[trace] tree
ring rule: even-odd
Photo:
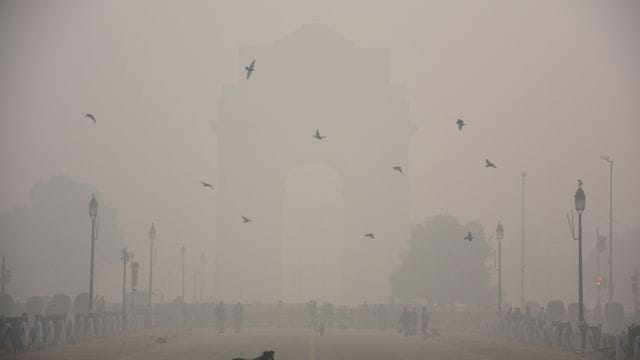
[[[86,184],[76,182],[65,176],[57,176],[36,184],[31,190],[29,203],[24,206],[16,206],[7,212],[0,213],[0,252],[7,255],[12,264],[20,264],[20,270],[13,273],[13,281],[12,294],[17,297],[26,297],[32,295],[45,295],[62,292],[70,294],[75,294],[88,290],[88,283],[91,225],[88,206],[91,196],[94,192],[100,202],[98,212],[98,238],[95,244],[95,277],[99,278],[106,266],[119,266],[120,249],[123,245],[123,235],[118,228],[116,211],[103,200],[98,191]],[[106,290],[101,282],[96,282],[96,292]],[[113,287],[114,293],[119,288]]]
[[[438,215],[427,219],[423,222],[413,227],[408,251],[402,256],[402,260],[391,277],[392,292],[394,296],[402,301],[414,299],[429,299],[441,304],[463,303],[470,304],[484,303],[488,293],[489,269],[487,265],[491,254],[482,228],[478,223],[461,224],[454,217],[447,215]],[[471,242],[463,238],[470,231],[474,236]]]

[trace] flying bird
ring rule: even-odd
[[[200,183],[201,183],[203,187],[214,188],[214,186],[206,182],[201,181]]]
[[[496,165],[487,159],[485,159],[485,167],[487,168],[491,167],[492,168],[497,168]]]
[[[466,125],[464,121],[461,119],[457,119],[456,123],[458,127],[459,130],[463,130],[461,129]]]
[[[319,140],[321,140],[327,137],[325,136],[320,134],[319,129],[316,129],[315,133],[314,133],[313,137]]]
[[[468,232],[467,236],[464,237],[464,239],[469,241],[470,242],[473,240],[473,236],[471,232]]]
[[[249,66],[245,66],[245,70],[247,73],[246,78],[248,81],[251,75],[251,74],[254,70],[255,59],[254,59]]]
[[[393,166],[392,169],[393,171],[397,171],[402,174],[403,172],[402,167],[400,166]]]
[[[367,233],[363,235],[365,236],[363,237],[368,237],[373,239],[375,238],[375,234],[373,233]]]
[[[95,116],[89,113],[85,113],[87,114],[84,114],[84,116],[90,119],[95,123],[96,123],[96,118],[94,117]]]
[[[252,220],[244,216],[241,216],[241,218],[243,222],[244,223],[248,223],[252,221]]]

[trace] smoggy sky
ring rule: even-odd
[[[640,1],[565,1],[282,1],[1,1],[0,4],[0,212],[28,202],[31,186],[61,173],[100,189],[103,201],[118,210],[118,221],[133,252],[145,252],[147,229],[152,221],[156,223],[161,256],[177,261],[179,244],[186,243],[192,255],[213,251],[216,191],[203,191],[198,181],[217,182],[217,136],[210,123],[218,121],[222,84],[237,83],[243,76],[238,50],[244,46],[269,46],[307,23],[319,21],[359,46],[389,48],[391,84],[405,87],[415,131],[410,140],[409,164],[404,164],[410,184],[412,222],[434,214],[449,213],[465,221],[479,221],[492,233],[499,218],[505,226],[504,261],[506,291],[515,301],[519,288],[521,171],[526,171],[526,236],[530,277],[526,292],[549,291],[560,297],[575,293],[561,281],[574,279],[575,242],[571,242],[564,214],[572,207],[578,177],[583,180],[588,203],[584,218],[586,243],[595,243],[595,225],[608,229],[608,165],[598,157],[609,153],[615,161],[614,200],[615,233],[622,233],[638,225],[640,210],[640,141]],[[294,195],[309,187],[303,180],[289,184]],[[565,271],[554,285],[547,285],[549,271]],[[458,116],[469,124],[461,134],[454,126]],[[498,168],[492,171],[483,167],[484,157],[494,160]],[[99,121],[94,125],[81,115],[91,111]],[[335,210],[336,206],[319,201],[317,206]],[[295,179],[310,179],[314,176],[301,174]]]

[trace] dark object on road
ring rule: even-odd
[[[251,360],[274,360],[275,358],[274,356],[275,352],[273,351],[264,351],[262,355]],[[240,358],[235,358],[232,360],[248,360],[250,359]]]
[[[156,337],[155,342],[156,343],[167,343],[167,340],[165,338],[161,337]]]

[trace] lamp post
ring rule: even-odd
[[[501,307],[502,309],[502,296],[501,267],[501,245],[503,238],[504,234],[504,230],[500,220],[496,229],[496,238],[498,242],[498,318],[501,318],[502,314]]]
[[[521,310],[525,311],[524,310],[525,305],[524,294],[524,283],[525,261],[525,245],[524,241],[525,233],[525,179],[527,175],[526,171],[521,173],[522,179],[522,184],[521,219]]]
[[[187,302],[185,300],[185,263],[186,247],[183,245],[180,250],[181,251],[182,263],[182,298],[183,302]]]
[[[610,170],[610,197],[609,206],[610,204],[609,213],[609,271],[608,292],[609,302],[613,302],[614,286],[613,277],[612,273],[613,265],[612,236],[612,209],[613,179],[613,159],[608,155],[600,157],[609,164]]]
[[[582,182],[579,180],[579,187],[576,192],[574,197],[575,199],[575,207],[578,214],[578,275],[579,279],[578,290],[578,299],[579,303],[578,314],[578,319],[581,336],[583,353],[585,349],[585,330],[584,313],[583,290],[582,256],[582,214],[585,210],[586,200],[585,194],[582,188]]]
[[[150,310],[152,306],[152,290],[153,268],[153,264],[154,242],[156,235],[156,231],[154,223],[153,222],[149,230],[150,250],[150,264],[149,285],[148,306]]]
[[[133,315],[135,312],[135,293],[137,289],[138,277],[138,272],[140,263],[136,261],[131,263],[131,311]]]
[[[91,220],[92,225],[91,236],[91,242],[90,265],[90,274],[89,278],[90,282],[89,287],[89,313],[93,312],[93,300],[94,278],[94,246],[96,235],[96,231],[95,226],[97,214],[98,203],[96,199],[94,193],[89,203],[89,213]]]
[[[128,251],[125,247],[122,251],[122,256],[121,260],[123,261],[123,280],[122,303],[122,320],[124,321],[126,317],[126,302],[125,304],[126,298],[126,274],[127,264],[129,260],[133,258],[133,253]]]

